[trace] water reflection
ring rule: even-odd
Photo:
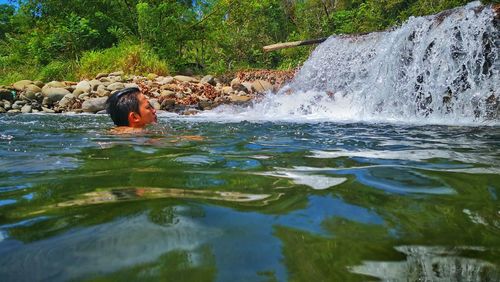
[[[449,248],[438,246],[399,246],[394,248],[406,256],[406,261],[364,261],[362,265],[354,266],[349,269],[354,273],[375,277],[384,281],[496,281],[500,280],[500,273],[494,264],[482,260],[460,256],[460,253],[464,251],[477,252],[485,252],[484,248],[465,247]]]

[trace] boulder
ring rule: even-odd
[[[124,88],[125,88],[124,84],[120,82],[115,82],[107,86],[107,90],[111,91],[111,92],[113,91],[120,90]]]
[[[160,94],[160,97],[164,97],[173,98],[175,97],[175,92],[170,90],[162,90]]]
[[[96,75],[95,79],[99,79],[105,77],[109,75],[108,73],[100,73]]]
[[[58,81],[52,81],[46,84],[42,87],[42,91],[45,88],[65,88],[66,86],[66,84],[62,82]]]
[[[274,88],[272,84],[267,81],[263,80],[257,80],[253,82],[251,86],[252,90],[258,93],[262,93],[268,91],[272,91]]]
[[[222,89],[222,90],[224,94],[230,94],[233,90],[231,86],[224,86]]]
[[[42,107],[42,111],[45,113],[55,113],[55,111],[46,107]]]
[[[40,88],[42,88],[45,84],[41,81],[35,81],[32,83]]]
[[[99,85],[103,85],[102,84],[99,80],[95,79],[91,80],[90,79],[89,83],[91,86],[91,91],[96,91]]]
[[[5,113],[8,111],[6,110],[2,107],[0,105],[0,113]]]
[[[124,75],[124,72],[122,71],[115,71],[117,72],[113,72],[108,75],[110,76],[120,76]]]
[[[231,81],[231,88],[236,91],[242,91],[249,92],[249,90],[242,84],[238,78],[236,78]]]
[[[176,101],[175,99],[167,98],[168,99],[163,99],[163,101],[161,103],[161,109],[167,110],[168,111],[172,111],[175,107]]]
[[[75,91],[74,89],[73,93],[76,97],[77,96],[83,93],[90,93],[92,90],[92,86],[89,81],[85,80],[84,81],[80,81],[75,87]]]
[[[233,103],[244,103],[250,101],[252,99],[251,97],[246,95],[242,96],[232,94],[232,95],[229,96],[229,101]]]
[[[24,113],[30,113],[32,111],[32,107],[29,105],[25,105],[21,108],[21,112]]]
[[[199,80],[193,77],[180,75],[176,75],[178,76],[174,76],[173,78],[178,81],[183,82],[189,82],[198,83],[199,81]]]
[[[24,95],[29,99],[32,100],[36,99],[36,94],[41,92],[42,91],[41,88],[36,85],[32,84],[25,86],[25,91]]]
[[[21,80],[19,81],[18,81],[13,84],[13,88],[17,90],[18,91],[23,91],[27,85],[33,84],[33,81],[29,80]]]
[[[168,77],[159,77],[156,79],[159,84],[169,84],[173,82],[174,78],[170,76],[166,76]]]
[[[6,100],[13,101],[16,93],[15,91],[7,89],[0,89],[0,99],[2,100]]]
[[[70,94],[71,94],[69,91],[64,88],[57,88],[45,87],[43,88],[42,89],[42,94],[47,98],[47,104],[51,104],[55,102],[57,102],[62,99],[65,95]]]
[[[135,83],[125,83],[124,86],[124,88],[128,88],[132,87],[139,88],[137,84]]]
[[[161,105],[158,101],[157,99],[149,99],[150,104],[152,105],[155,110],[159,110],[161,109]]]
[[[97,98],[92,98],[87,100],[83,102],[82,107],[82,111],[86,112],[90,112],[95,113],[104,109],[105,109],[107,99],[109,98],[107,97],[101,97]]]
[[[209,84],[213,86],[217,85],[216,84],[215,78],[211,75],[207,75],[203,77],[200,82],[204,84]]]
[[[69,105],[73,103],[75,99],[75,95],[73,94],[66,94],[59,102],[59,107],[63,108],[67,108]]]
[[[246,88],[246,92],[244,89],[244,92],[248,93],[252,92],[252,83],[250,82],[243,82],[242,85]]]

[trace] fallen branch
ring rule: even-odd
[[[264,52],[268,52],[281,49],[295,47],[299,46],[316,44],[324,42],[327,38],[318,38],[320,39],[316,39],[308,40],[291,42],[279,43],[266,46],[262,47]]]

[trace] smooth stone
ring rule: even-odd
[[[74,94],[66,94],[59,102],[59,107],[66,108],[71,103],[75,100],[75,98]]]
[[[174,80],[175,79],[171,76],[166,76],[168,77],[160,77],[156,79],[159,82],[157,83],[164,84],[169,84],[173,82]]]
[[[117,72],[113,72],[108,75],[110,76],[120,76],[124,75],[124,72],[122,71],[115,71]]]
[[[252,83],[251,88],[254,91],[258,93],[262,93],[268,91],[272,91],[274,88],[272,84],[267,81],[263,80],[257,80]]]
[[[201,79],[200,83],[207,84],[209,84],[215,86],[216,84],[215,78],[211,75],[207,75],[205,76]]]
[[[100,97],[98,98],[92,98],[87,100],[83,102],[82,107],[82,111],[87,112],[91,112],[95,113],[101,110],[104,110],[106,105],[106,100],[107,102],[108,97]]]
[[[15,82],[13,85],[12,84],[13,88],[19,91],[23,91],[26,87],[28,85],[33,84],[33,81],[29,80],[22,80]]]
[[[51,109],[46,107],[42,107],[42,111],[45,113],[55,113],[55,111]]]
[[[160,110],[161,106],[161,105],[158,101],[157,99],[149,99],[150,104],[152,105],[155,110]]]
[[[7,111],[9,113],[18,113],[22,112],[18,109],[12,109]]]
[[[5,113],[8,111],[6,110],[2,107],[0,107],[0,113]]]
[[[24,113],[30,113],[32,111],[32,107],[29,105],[25,105],[21,108],[21,112]]]
[[[175,92],[170,90],[162,90],[160,94],[160,96],[165,97],[174,98],[175,96]]]
[[[42,89],[42,92],[45,97],[48,98],[48,104],[52,103],[57,102],[62,99],[65,95],[70,94],[72,93],[63,88],[44,88],[46,89]]]
[[[107,86],[107,90],[112,91],[120,90],[126,87],[125,86],[123,83],[119,82],[115,82]]]
[[[232,94],[232,95],[229,96],[229,100],[234,103],[248,102],[249,101],[252,99],[250,96],[245,96],[247,95],[241,96]]]
[[[178,76],[174,76],[173,78],[178,81],[185,82],[191,82],[195,83],[199,82],[199,80],[193,77],[180,75],[176,75]]]
[[[108,73],[100,73],[96,75],[95,79],[99,79],[105,77],[109,75]]]
[[[42,87],[42,90],[46,88],[65,88],[66,86],[66,84],[62,82],[58,81],[52,81],[46,84]]]
[[[0,89],[0,99],[5,100],[13,101],[14,99],[15,91],[7,89]]]
[[[129,88],[133,87],[135,88],[139,88],[137,84],[135,83],[125,83],[124,86],[124,88]]]

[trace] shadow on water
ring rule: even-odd
[[[104,130],[67,132],[65,128],[42,131],[39,142],[45,146],[29,145],[23,135],[30,130],[22,126],[10,129],[10,147],[3,144],[0,149],[22,160],[18,167],[14,162],[0,170],[0,275],[2,281],[117,280],[156,280],[173,276],[179,281],[311,281],[362,281],[375,278],[386,280],[471,280],[494,281],[500,279],[500,240],[498,152],[498,128],[485,130],[461,128],[442,130],[379,125],[247,123],[229,124],[171,121],[172,128],[186,135],[202,135],[204,139],[194,140],[159,134],[148,136],[108,136]],[[33,165],[23,152],[7,151],[13,147],[26,149],[26,155],[38,154],[40,165]],[[72,151],[56,150],[66,146],[69,141],[73,147]],[[28,170],[22,166],[25,160],[35,170]],[[63,167],[55,163],[62,160],[68,161]],[[8,163],[4,153],[1,162]]]

